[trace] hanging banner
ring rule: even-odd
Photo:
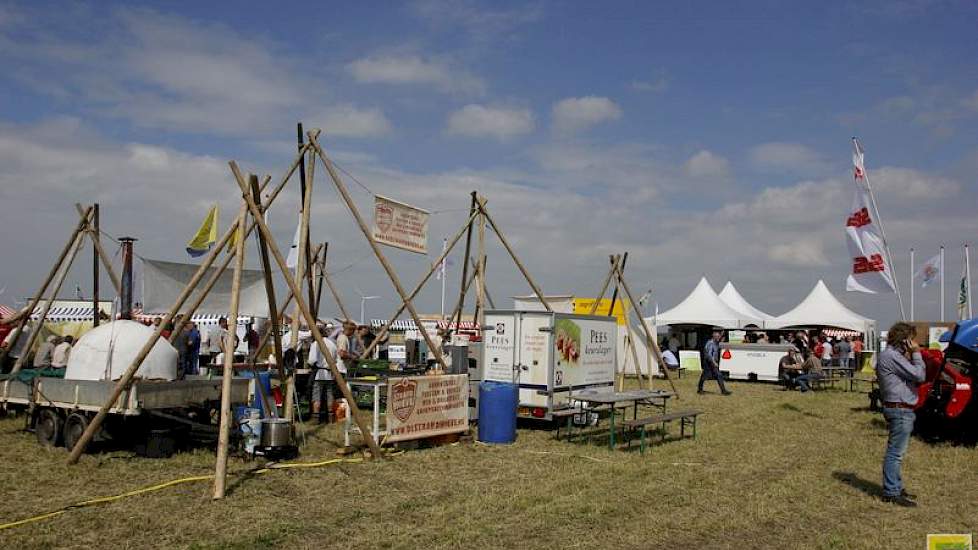
[[[430,212],[379,195],[375,195],[373,237],[378,243],[422,254],[427,254],[428,227]]]
[[[384,442],[393,442],[418,439],[444,434],[464,432],[468,430],[468,375],[442,375],[440,376],[421,376],[392,379],[388,382],[387,429],[388,433]]]
[[[847,291],[855,291],[868,293],[887,292],[896,292],[891,267],[886,260],[885,247],[878,225],[871,215],[868,190],[859,180],[855,184],[856,189],[849,215],[846,222],[847,243],[851,259],[851,269],[846,286]]]
[[[194,264],[162,261],[143,258],[142,309],[144,313],[158,313],[167,312],[193,277],[199,266]],[[268,317],[268,303],[263,271],[259,270],[242,269],[239,308],[239,316]],[[222,274],[196,311],[199,314],[226,315],[230,305],[233,274],[230,268]],[[201,284],[186,301],[180,312],[184,314],[203,289]],[[205,274],[203,280],[209,280],[218,269],[210,266]]]

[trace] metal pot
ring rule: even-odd
[[[261,439],[261,446],[267,448],[284,447],[292,445],[292,424],[288,419],[276,418],[267,418],[262,420]]]

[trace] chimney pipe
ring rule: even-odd
[[[132,285],[133,277],[132,263],[133,257],[133,244],[137,239],[130,237],[123,237],[119,239],[122,245],[122,253],[123,269],[121,285],[122,291],[120,308],[121,310],[120,319],[132,320],[133,289]]]

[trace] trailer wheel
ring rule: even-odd
[[[83,413],[76,412],[69,415],[65,422],[63,433],[64,444],[67,449],[73,449],[82,436],[89,424],[89,418]]]
[[[62,432],[63,422],[58,412],[52,409],[44,408],[38,412],[35,424],[35,433],[38,443],[47,447],[55,447],[61,445],[62,441]]]

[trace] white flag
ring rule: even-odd
[[[886,259],[884,242],[877,223],[870,214],[869,191],[862,182],[857,179],[855,186],[855,193],[851,209],[846,224],[847,243],[852,261],[851,268],[846,284],[847,291],[855,291],[868,293],[887,292],[896,292],[891,267]]]
[[[294,269],[298,266],[299,250],[299,245],[301,230],[301,219],[296,228],[293,241],[286,262],[288,268]]]
[[[938,279],[941,272],[941,268],[940,253],[925,262],[917,271],[914,276],[915,279],[920,278],[922,287],[926,287],[931,283]]]

